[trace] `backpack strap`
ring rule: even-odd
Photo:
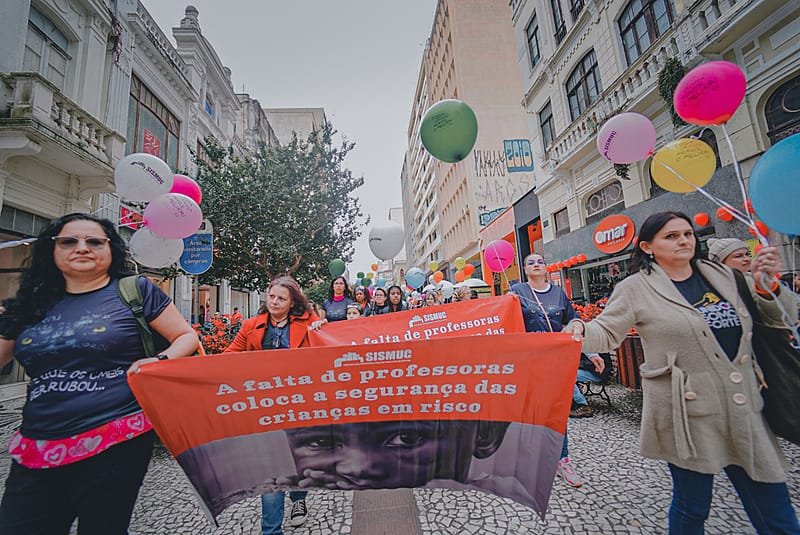
[[[155,356],[155,344],[152,332],[144,316],[143,300],[140,288],[138,283],[139,275],[131,275],[120,279],[118,285],[118,293],[121,300],[131,309],[138,324],[139,333],[143,348],[145,357]]]

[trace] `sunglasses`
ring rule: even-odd
[[[526,265],[535,265],[539,264],[542,265],[546,265],[546,261],[545,260],[540,258],[541,259],[530,259],[526,261]]]
[[[54,236],[52,239],[60,249],[69,250],[76,248],[81,241],[83,241],[87,247],[93,250],[100,250],[104,248],[106,244],[110,242],[110,238],[104,237],[94,237],[88,236],[84,238],[80,238],[72,236]]]

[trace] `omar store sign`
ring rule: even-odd
[[[628,217],[621,214],[616,214],[603,218],[595,228],[593,235],[593,242],[596,248],[602,252],[608,254],[618,253],[628,247],[634,238],[635,232],[635,223]]]

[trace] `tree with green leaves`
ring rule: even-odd
[[[203,191],[204,215],[213,223],[215,253],[213,267],[201,278],[205,283],[227,278],[234,287],[264,289],[272,278],[288,273],[304,284],[327,277],[327,265],[334,257],[350,261],[361,226],[367,222],[361,211],[359,199],[352,194],[364,181],[363,177],[356,177],[344,165],[345,158],[355,145],[345,139],[336,147],[332,139],[336,132],[329,123],[303,141],[295,138],[285,146],[262,147],[254,153],[241,157],[235,156],[232,150],[221,146],[212,139],[206,139],[206,159],[197,159],[198,169],[197,180]]]

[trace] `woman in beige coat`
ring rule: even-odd
[[[651,215],[640,228],[638,243],[631,260],[632,275],[617,285],[604,311],[590,323],[572,321],[564,330],[583,337],[584,352],[604,352],[619,347],[631,327],[635,327],[641,336],[645,358],[641,371],[644,400],[641,429],[641,451],[643,456],[667,461],[673,480],[673,497],[669,513],[670,534],[701,534],[710,509],[714,475],[724,470],[735,487],[754,526],[761,533],[800,533],[800,526],[791,504],[785,482],[785,459],[761,413],[763,402],[759,392],[759,371],[752,354],[752,319],[739,295],[731,268],[699,259],[699,249],[689,217],[676,211]],[[754,258],[752,270],[756,281],[763,272],[772,281],[781,268],[775,248],[766,247]],[[779,324],[780,309],[764,290],[756,286],[752,292],[764,320]],[[791,305],[786,295],[778,296],[787,310]]]

